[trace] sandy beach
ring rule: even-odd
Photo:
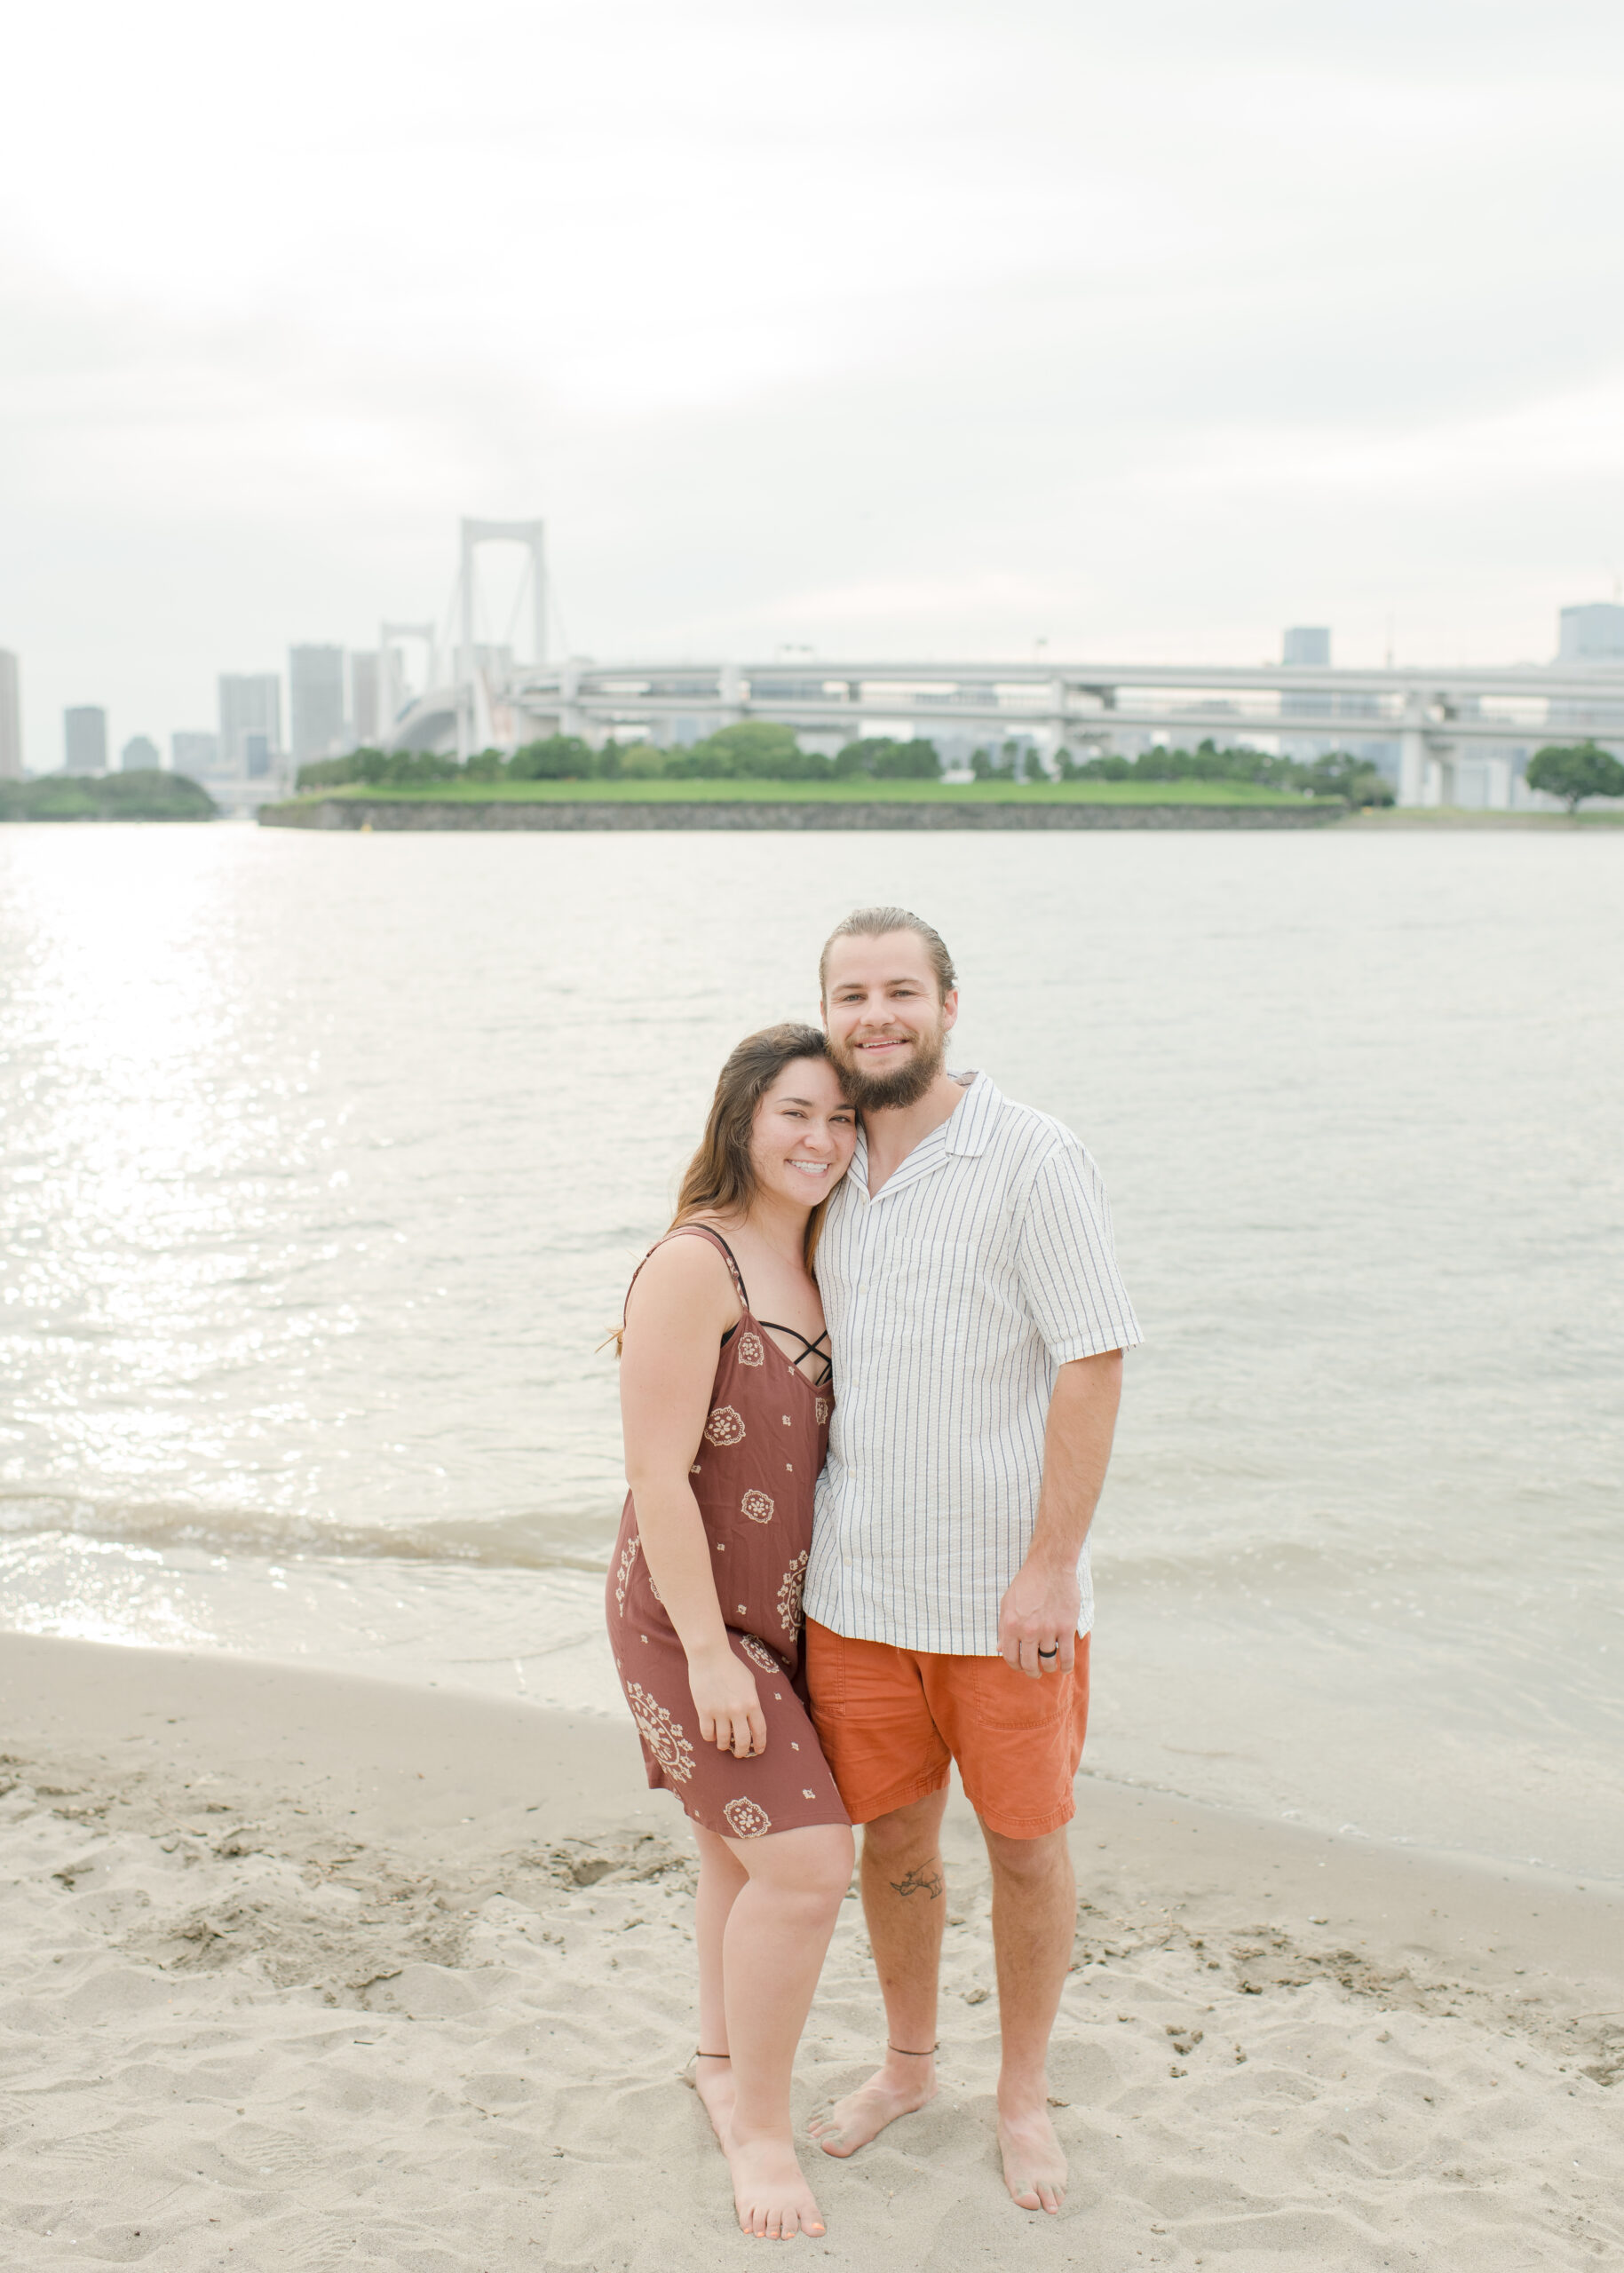
[[[675,1809],[642,1787],[630,1730],[471,1696],[237,1660],[8,1635],[0,1639],[5,1754],[0,2185],[10,2267],[148,2262],[155,2268],[701,2269],[763,2248],[732,2231],[726,2174],[686,2078],[693,2038],[688,1851]],[[984,1873],[972,1819],[955,1804],[940,2101],[845,2166],[809,2154],[830,2230],[801,2252],[854,2268],[1262,2266],[1551,2268],[1606,2262],[1624,2244],[1617,2188],[1624,2063],[1624,1900],[1618,1892],[1260,1823],[1083,1776],[1075,1841],[1081,1894],[1075,1962],[1057,2035],[1052,2085],[1075,2182],[1058,2221],[1018,2213],[1000,2188],[990,2118],[997,2031]],[[879,2014],[854,1897],[840,1927],[799,2063],[805,2113],[858,2079],[877,2039]]]

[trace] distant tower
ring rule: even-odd
[[[1327,627],[1299,626],[1286,629],[1282,635],[1281,663],[1287,669],[1328,668],[1331,661],[1331,631]],[[1283,691],[1280,699],[1281,717],[1313,717],[1323,721],[1331,715],[1335,699],[1318,693]],[[1281,742],[1281,754],[1303,763],[1320,754],[1321,745],[1294,737]]]
[[[350,679],[350,733],[355,747],[367,748],[377,746],[380,731],[379,703],[379,659],[376,651],[352,651],[348,659]]]
[[[77,774],[101,774],[107,771],[107,736],[106,710],[99,706],[80,706],[67,709],[64,714],[65,735],[65,771]]]
[[[227,776],[245,776],[247,770],[247,737],[251,734],[263,735],[270,750],[281,749],[280,680],[276,674],[222,675],[218,681],[219,720],[218,771]]]
[[[438,662],[435,624],[385,622],[380,623],[376,668],[377,739],[380,743],[387,740],[408,700],[402,655],[398,641],[409,638],[423,647],[421,693],[435,685]]]
[[[1298,626],[1287,629],[1282,636],[1282,663],[1287,667],[1327,668],[1331,665],[1331,630],[1326,627]]]
[[[147,735],[135,735],[126,741],[121,754],[121,770],[125,772],[161,770],[162,763],[160,752],[155,743]]]
[[[14,653],[0,649],[0,779],[20,779],[23,771],[19,661]]]
[[[1566,606],[1560,610],[1558,661],[1624,662],[1624,606],[1614,603],[1599,602]]]
[[[172,770],[178,774],[196,780],[217,774],[220,772],[219,737],[216,733],[178,730],[172,733],[170,738]]]
[[[343,747],[345,731],[345,660],[344,648],[335,645],[301,645],[289,648],[290,753],[296,764],[333,754]]]

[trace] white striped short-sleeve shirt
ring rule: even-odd
[[[1006,1100],[985,1074],[977,1074],[949,1119],[923,1140],[872,1199],[861,1136],[849,1174],[831,1197],[815,1263],[833,1349],[836,1398],[828,1461],[820,1480],[804,1600],[807,1614],[844,1635],[955,1654],[994,1655],[1001,1598],[1026,1556],[1036,1517],[1048,1410],[1058,1367],[1072,1359],[1137,1344],[1142,1337],[1115,1263],[1105,1192],[1093,1160],[1072,1133],[1051,1117]],[[1084,1632],[1092,1625],[1092,1595],[1086,1549],[1081,1565]]]

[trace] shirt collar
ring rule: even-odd
[[[901,1163],[877,1196],[881,1199],[915,1179],[947,1154],[973,1158],[986,1151],[1003,1099],[985,1073],[954,1076],[970,1081],[963,1098],[947,1120],[927,1134]],[[865,1134],[860,1129],[852,1172],[853,1183],[867,1196],[867,1150]]]
[[[943,1126],[948,1152],[963,1156],[976,1156],[985,1152],[990,1143],[1003,1099],[987,1074],[978,1071],[970,1076],[970,1086],[963,1101]]]

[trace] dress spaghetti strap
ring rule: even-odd
[[[743,1310],[748,1312],[749,1309],[748,1294],[741,1269],[726,1239],[711,1226],[698,1222],[677,1225],[648,1250],[634,1272],[627,1290],[627,1298],[646,1263],[658,1249],[674,1238],[690,1235],[702,1236],[715,1243],[724,1255]],[[622,1307],[622,1330],[625,1323],[625,1303]]]

